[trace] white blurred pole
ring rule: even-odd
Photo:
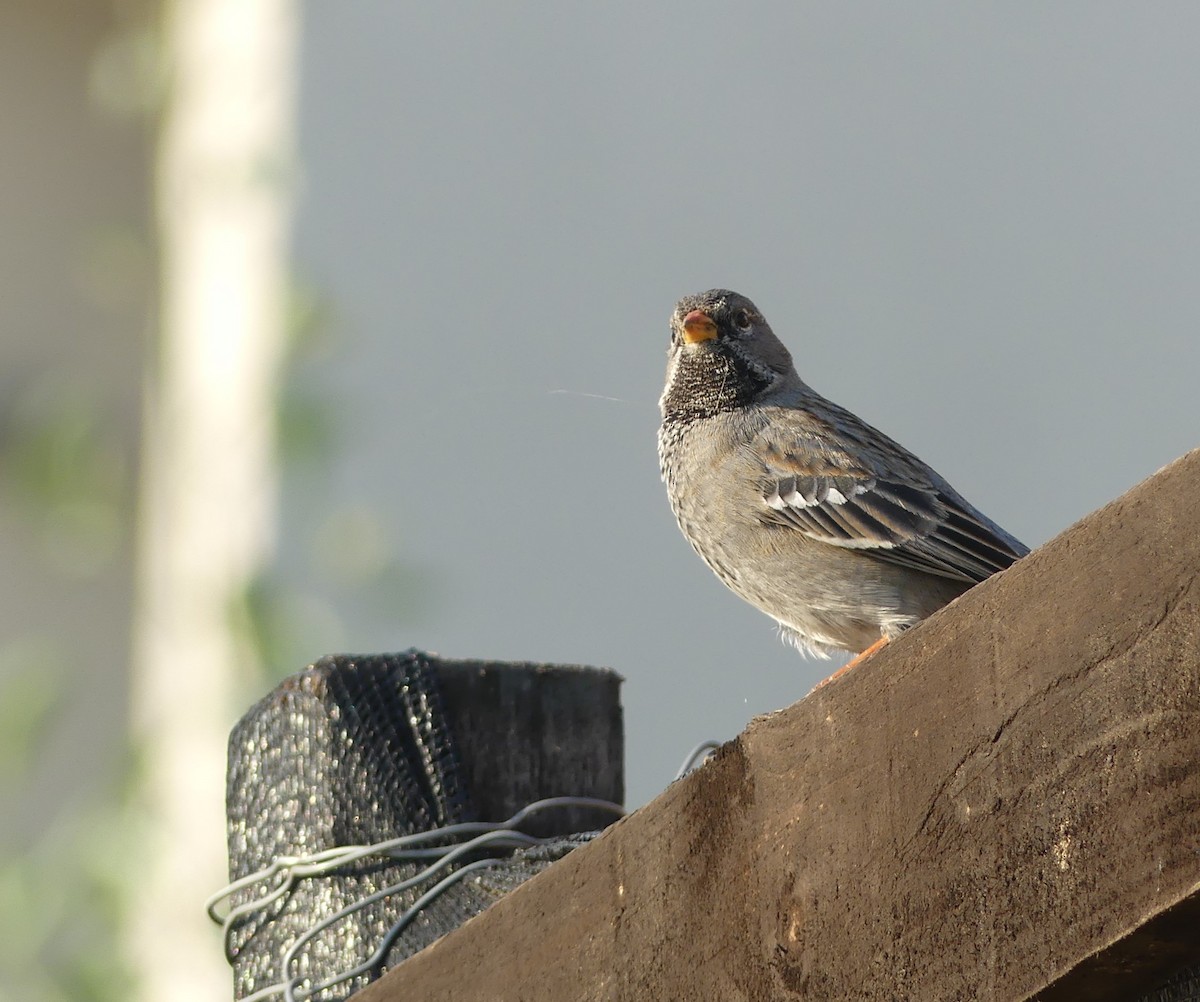
[[[161,338],[148,398],[141,520],[139,600],[132,699],[133,736],[143,755],[144,801],[151,833],[128,931],[128,951],[143,999],[214,1002],[232,997],[232,975],[221,953],[219,932],[202,913],[202,900],[225,882],[224,783],[227,731],[240,710],[233,696],[257,667],[235,628],[234,611],[273,546],[277,501],[274,401],[283,351],[286,269],[290,215],[297,16],[294,0],[167,0],[164,44],[171,77],[157,163],[158,222],[161,259]]]

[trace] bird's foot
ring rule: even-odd
[[[884,636],[856,655],[853,659],[816,685],[814,691],[834,681],[874,653],[888,644],[889,638]]]

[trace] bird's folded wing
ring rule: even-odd
[[[868,556],[935,575],[975,584],[1009,565],[1028,551],[949,489],[921,476],[921,469],[905,454],[898,466],[912,467],[899,476],[869,469],[846,453],[830,449],[826,442],[818,449],[780,447],[777,441],[761,443],[757,453],[765,469],[762,490],[765,519],[794,529],[820,542],[861,551]]]

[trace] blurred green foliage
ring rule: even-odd
[[[418,620],[436,602],[437,578],[433,570],[404,560],[383,514],[359,499],[348,502],[338,497],[329,475],[339,452],[346,447],[347,421],[329,389],[329,366],[342,346],[336,315],[330,304],[309,285],[295,281],[289,294],[286,358],[277,409],[277,441],[284,506],[293,522],[284,532],[293,545],[286,566],[279,562],[262,569],[246,586],[231,612],[231,620],[240,637],[255,651],[270,684],[299,670],[324,654],[360,649],[343,614],[344,609],[362,610],[389,622]],[[306,503],[288,508],[287,498],[302,497]]]
[[[278,401],[277,442],[280,463],[286,472],[320,472],[334,451],[341,430],[321,378],[322,371],[336,347],[333,331],[333,313],[329,305],[311,286],[295,281],[289,291],[286,313],[284,372]]]
[[[50,640],[27,640],[10,643],[0,650],[0,790],[11,795],[22,790],[39,747],[49,728],[59,705],[62,682],[62,655],[53,648]]]
[[[48,823],[0,851],[0,1001],[23,999],[116,1002],[129,996],[131,979],[122,959],[117,932],[136,857],[137,833],[120,790],[120,769],[100,771],[115,778],[70,791],[50,807]],[[9,521],[49,578],[109,588],[114,561],[130,546],[132,456],[109,409],[92,389],[57,372],[28,381],[0,414],[0,496]],[[8,640],[0,649],[0,801],[12,805],[35,802],[46,811],[46,792],[36,789],[37,768],[65,708],[68,656],[60,636],[33,633]]]
[[[66,809],[34,842],[0,858],[0,989],[0,1000],[58,1002],[114,1002],[132,995],[132,979],[121,958],[114,935],[121,922],[130,882],[136,878],[136,859],[127,816],[113,805],[97,804],[85,809]]]
[[[46,785],[45,763],[73,747],[73,735],[63,730],[75,702],[70,679],[82,640],[70,619],[71,601],[86,602],[96,589],[126,588],[132,541],[135,453],[127,389],[138,386],[140,373],[132,373],[126,386],[108,385],[73,355],[38,350],[36,320],[26,330],[10,332],[11,339],[28,338],[21,371],[7,371],[0,403],[0,511],[7,542],[38,575],[40,588],[62,586],[64,620],[49,627],[30,622],[21,635],[0,639],[0,800],[9,816],[0,831],[0,1002],[122,1002],[135,993],[132,975],[124,962],[119,933],[139,866],[142,825],[127,794],[133,771],[122,761],[81,763],[76,783]],[[143,222],[131,220],[90,220],[71,231],[79,244],[67,245],[61,280],[65,295],[78,296],[110,326],[113,317],[133,318],[127,329],[132,342],[140,342],[155,269]],[[108,0],[112,27],[87,68],[86,91],[70,98],[90,104],[99,114],[151,126],[163,92],[158,32],[160,0]],[[81,343],[96,331],[76,331]],[[68,67],[59,75],[73,80]]]
[[[133,982],[117,947],[115,933],[121,922],[127,891],[137,872],[137,827],[126,806],[128,801],[120,788],[89,790],[56,806],[50,823],[22,844],[7,846],[0,856],[0,1002],[34,999],[50,1002],[113,1002],[130,996]],[[65,676],[60,657],[44,642],[28,640],[7,645],[0,653],[0,800],[13,805],[28,791],[29,777],[61,703]]]
[[[121,544],[130,502],[130,460],[118,429],[106,418],[101,400],[79,381],[68,381],[58,374],[48,374],[32,381],[0,418],[0,451],[4,460],[2,481],[5,501],[24,521],[46,564],[58,573],[75,578],[92,577],[110,564]]]
[[[299,282],[291,293],[287,325],[288,355],[277,402],[277,444],[284,488],[312,498],[313,524],[299,525],[289,538],[302,541],[293,566],[265,568],[230,608],[231,622],[257,653],[272,681],[352,642],[338,608],[368,608],[391,620],[398,615],[419,616],[430,600],[431,571],[402,562],[382,516],[364,505],[340,502],[327,474],[346,434],[339,406],[332,402],[326,374],[338,346],[330,304]],[[134,805],[137,773],[129,761],[89,763],[87,784],[62,792],[44,827],[0,849],[0,1000],[116,1002],[136,993],[132,974],[124,964],[120,933],[139,871],[148,826]],[[5,519],[51,580],[111,588],[112,570],[132,563],[136,457],[129,433],[128,402],[105,397],[111,391],[56,360],[19,382],[12,378],[0,403],[0,501]],[[67,703],[70,658],[51,637],[34,634],[0,643],[0,802],[15,811],[47,794],[36,789],[38,760]],[[115,28],[94,55],[86,83],[89,100],[104,114],[139,123],[152,135],[168,88],[160,38],[161,0],[110,0]],[[155,269],[152,240],[139,223],[99,224],[80,250],[77,274],[68,277],[96,309],[138,318],[130,337],[144,336],[138,325],[153,308]]]

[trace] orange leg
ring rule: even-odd
[[[890,641],[885,635],[857,655],[850,661],[814,687],[814,690],[823,687],[844,674],[871,655],[885,646]]]

